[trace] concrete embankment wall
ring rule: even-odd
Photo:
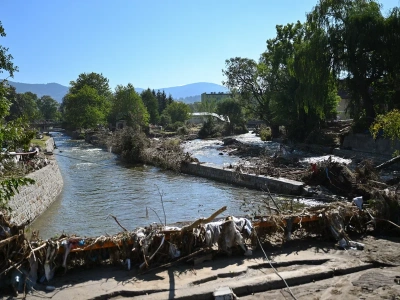
[[[398,140],[394,141],[394,142],[389,139],[383,138],[378,138],[374,140],[371,135],[365,134],[352,134],[345,137],[343,143],[342,148],[355,151],[359,151],[364,152],[381,155],[391,156],[396,149],[400,151],[400,141]]]
[[[49,159],[50,163],[46,166],[26,176],[35,180],[35,184],[21,187],[19,189],[19,193],[10,199],[9,204],[11,210],[12,221],[18,224],[21,224],[27,222],[31,222],[41,214],[52,204],[63,188],[63,180],[57,163],[55,159]],[[52,146],[55,142],[49,140],[47,147],[48,147],[47,151],[53,151]]]
[[[304,183],[283,178],[276,178],[262,175],[258,176],[254,174],[245,174],[237,172],[232,169],[225,169],[213,166],[202,165],[195,163],[189,163],[183,165],[181,169],[182,173],[198,176],[210,179],[254,189],[258,189],[267,191],[269,189],[271,192],[284,194],[301,195],[303,190]]]

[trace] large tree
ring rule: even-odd
[[[238,92],[239,98],[246,109],[252,112],[254,116],[263,120],[271,127],[273,136],[277,136],[279,129],[278,125],[284,125],[292,138],[303,139],[310,131],[319,126],[320,121],[334,116],[336,103],[335,86],[332,75],[324,69],[319,69],[319,64],[324,58],[324,49],[315,42],[319,39],[308,36],[307,26],[298,23],[276,26],[276,37],[267,41],[267,49],[261,56],[258,62],[250,59],[237,57],[226,61],[226,68],[223,72],[227,79],[224,84],[234,92]],[[331,79],[327,82],[319,82],[318,77]],[[315,51],[323,51],[318,58]]]
[[[43,96],[37,100],[37,105],[42,118],[46,120],[53,120],[57,121],[60,119],[59,104],[56,100],[47,95]]]
[[[86,85],[95,89],[100,96],[104,96],[108,97],[112,95],[111,90],[109,86],[109,80],[101,74],[100,74],[92,72],[90,73],[82,73],[78,76],[77,80],[73,81],[70,82],[70,86],[69,93],[75,93],[77,92]]]
[[[174,101],[166,107],[165,112],[166,114],[170,116],[171,120],[171,123],[180,122],[184,123],[186,121],[190,118],[190,106],[182,102]]]
[[[272,114],[270,108],[270,98],[268,95],[268,84],[265,80],[264,69],[261,65],[254,60],[246,58],[237,57],[225,60],[226,67],[223,73],[227,79],[222,83],[233,92],[238,93],[240,96],[241,104],[252,113],[254,117],[259,118],[266,121],[269,125],[273,125]]]
[[[35,121],[39,116],[39,111],[37,106],[37,102],[38,98],[37,95],[31,92],[19,93],[15,93],[15,87],[10,87],[9,91],[6,97],[11,102],[10,113],[6,120],[13,120],[21,118],[29,122]]]
[[[112,93],[109,87],[108,80],[102,74],[92,73],[81,73],[76,81],[71,81],[69,91],[63,99],[62,108],[64,119],[72,128],[92,128],[99,124],[105,124],[110,110]]]
[[[244,110],[237,99],[232,98],[228,98],[218,102],[216,112],[221,115],[228,116],[230,121],[227,125],[227,134],[237,134],[246,132],[246,121],[244,113]]]
[[[84,129],[95,128],[99,124],[105,124],[106,118],[108,111],[108,101],[105,96],[99,95],[96,89],[87,85],[85,85],[75,92],[67,94],[64,98],[64,120],[69,123],[72,128],[79,129]]]
[[[393,9],[387,19],[382,15],[380,3],[373,0],[325,0],[319,2],[307,17],[307,23],[311,31],[321,32],[325,34],[327,42],[325,51],[329,53],[331,57],[329,66],[336,78],[341,79],[346,78],[345,83],[350,95],[350,103],[349,107],[352,118],[363,121],[365,127],[372,123],[377,113],[385,109],[394,100],[392,95],[400,96],[396,91],[396,81],[398,84],[399,59],[397,55],[399,43],[399,37],[400,21],[398,9]]]
[[[148,126],[149,118],[149,114],[139,94],[135,90],[132,84],[128,84],[127,86],[118,85],[115,90],[115,94],[113,98],[112,109],[112,114],[116,120],[125,120],[128,126],[135,128],[139,128]]]

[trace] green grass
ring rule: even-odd
[[[46,135],[44,135],[42,139],[36,139],[36,138],[31,140],[31,144],[35,146],[38,145],[41,149],[45,149],[46,147],[46,143],[45,143],[50,137]]]

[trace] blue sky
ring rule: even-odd
[[[0,45],[7,47],[20,71],[11,80],[27,83],[45,83],[56,82],[67,86],[83,72],[98,72],[109,78],[111,87],[121,84],[132,83],[135,87],[148,88],[158,88],[176,86],[197,82],[211,82],[220,84],[223,79],[222,70],[225,64],[225,59],[238,56],[256,59],[265,50],[266,40],[273,37],[275,33],[275,25],[305,20],[305,15],[316,4],[318,0],[204,0],[200,1],[190,0],[63,0],[2,0],[0,8],[0,20],[7,34],[7,38],[0,38]],[[400,0],[381,0],[384,11],[400,4]]]

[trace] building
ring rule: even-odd
[[[214,99],[215,100],[220,101],[229,98],[231,98],[232,94],[230,93],[222,93],[224,92],[217,93],[214,92],[210,93],[205,93],[201,94],[201,102],[205,102],[205,101]]]

